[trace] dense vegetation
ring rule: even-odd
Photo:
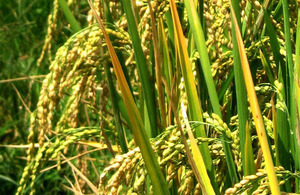
[[[300,14],[298,1],[272,0],[242,1],[234,0],[208,1],[189,0],[121,1],[96,0],[92,3],[78,0],[30,1],[18,1],[0,2],[0,115],[0,166],[1,194],[46,194],[77,193],[91,194],[236,194],[261,194],[300,193],[300,57]]]

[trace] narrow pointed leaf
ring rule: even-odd
[[[195,163],[197,170],[200,176],[201,184],[202,182],[203,187],[202,189],[204,194],[214,195],[215,193],[207,173],[204,161],[196,141],[194,137],[193,133],[189,124],[188,118],[183,104],[182,102],[181,106],[183,118],[186,126],[188,135],[190,140],[192,153],[194,161],[198,163]]]
[[[178,57],[180,61],[180,64],[186,90],[187,93],[188,105],[191,120],[199,121],[203,121],[202,112],[196,89],[196,87],[191,65],[188,54],[184,36],[178,14],[176,5],[174,0],[170,0],[171,14],[172,14],[174,29],[175,42],[175,46],[178,50]],[[216,192],[217,189],[215,181],[215,176],[214,169],[212,165],[212,161],[208,147],[207,142],[199,146],[201,152],[203,156],[206,156],[205,160],[205,164],[212,183]],[[196,137],[207,137],[203,126],[196,127]]]
[[[152,133],[151,137],[154,137],[158,135],[156,109],[154,91],[154,85],[152,85],[150,80],[150,76],[148,72],[147,63],[141,46],[141,42],[138,31],[131,5],[131,1],[127,0],[123,0],[121,1],[125,12],[128,24],[128,29],[130,36],[132,40],[132,44],[135,54],[136,64],[143,91],[145,101],[147,108],[147,116],[150,122],[150,130]]]
[[[124,102],[128,113],[129,114],[129,118],[134,135],[134,138],[141,151],[146,167],[148,173],[152,182],[153,188],[155,193],[160,194],[169,194],[166,182],[164,178],[159,165],[156,157],[151,146],[147,135],[146,134],[139,112],[136,106],[131,93],[120,64],[118,60],[117,56],[107,33],[106,32],[104,27],[99,17],[93,9],[94,13],[99,24],[105,39],[109,52],[113,65],[118,82],[122,93]],[[94,8],[89,0],[91,8]]]
[[[265,159],[267,172],[270,184],[270,188],[273,195],[279,195],[280,191],[277,179],[271,154],[267,139],[267,137],[264,126],[262,117],[257,98],[255,91],[252,77],[249,65],[240,31],[238,23],[236,18],[235,13],[232,7],[231,0],[230,3],[232,14],[232,16],[234,23],[235,32],[237,40],[242,67],[245,80],[245,83],[252,113],[257,133],[259,140],[263,153]]]
[[[196,46],[200,56],[200,60],[208,91],[210,100],[214,111],[218,116],[222,117],[221,109],[220,108],[219,101],[215,85],[212,76],[209,58],[207,51],[206,43],[204,35],[196,9],[193,0],[184,0],[189,20],[194,37]],[[229,170],[230,177],[233,182],[232,184],[238,182],[238,178],[237,173],[229,145],[226,141],[226,136],[222,136],[222,142],[226,158],[227,165]]]

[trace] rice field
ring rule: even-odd
[[[2,193],[29,194],[224,194],[300,194],[300,43],[300,18],[299,1],[289,0],[240,0],[174,0],[102,1],[54,0],[43,3],[34,1],[12,2],[6,5],[0,2],[0,15],[4,18],[0,36],[0,45],[7,45],[8,50],[1,48],[0,99],[0,141],[0,176]]]

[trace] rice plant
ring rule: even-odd
[[[180,1],[148,0],[131,1],[127,0],[115,1],[97,0],[93,2],[54,0],[53,10],[48,19],[48,30],[41,55],[36,64],[43,67],[50,60],[49,72],[43,81],[36,109],[31,113],[26,163],[15,194],[33,194],[42,192],[41,182],[45,184],[49,179],[45,176],[56,169],[64,182],[58,187],[63,191],[88,194],[269,194],[300,193],[300,114],[299,52],[300,48],[300,13],[298,1],[270,0],[243,1],[231,0],[210,1],[184,0]],[[55,40],[53,33],[59,31],[57,17],[63,13],[71,36],[55,53],[55,58],[51,59],[51,46]]]

